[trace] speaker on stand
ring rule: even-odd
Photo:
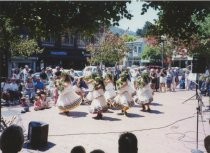
[[[48,142],[48,136],[49,124],[42,122],[32,121],[29,123],[28,130],[28,137],[29,143],[31,147],[31,148],[38,149],[38,148],[46,146]]]
[[[197,119],[196,124],[197,122],[196,135],[196,149],[192,149],[191,152],[192,153],[203,153],[203,151],[199,150],[198,147],[198,135],[199,137],[198,133],[199,129],[198,130],[199,126],[199,115],[202,114],[201,110],[202,112],[201,106],[202,108],[202,103],[203,103],[201,98],[199,94],[198,93],[198,89],[200,89],[199,82],[199,73],[205,73],[206,68],[207,64],[206,56],[197,54],[193,56],[192,67],[192,73],[196,73],[196,98],[198,102],[198,107],[196,108],[197,112]]]
[[[193,56],[192,67],[192,73],[205,73],[206,68],[207,64],[206,57],[203,55],[195,55]]]

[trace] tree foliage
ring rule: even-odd
[[[35,1],[31,2],[23,1],[18,1],[14,2],[0,2],[0,16],[6,16],[12,20],[14,25],[19,26],[26,26],[31,35],[43,33],[51,31],[60,33],[63,29],[70,28],[76,31],[81,31],[92,32],[97,29],[102,25],[109,25],[112,23],[118,26],[118,22],[123,16],[131,20],[131,15],[126,9],[126,2],[98,2],[94,1],[88,2],[82,2],[64,1],[60,2],[50,1]]]
[[[128,34],[124,35],[123,34],[122,39],[126,42],[132,42],[138,39],[136,37],[132,35],[126,35]]]
[[[42,48],[41,50],[37,43],[34,39],[18,39],[12,42],[11,43],[10,51],[13,57],[14,56],[19,56],[19,55],[23,56],[27,56],[27,57],[32,55],[33,54],[41,53],[43,50]]]
[[[149,61],[153,64],[160,64],[162,59],[162,53],[163,55],[163,60],[166,66],[171,64],[171,60],[172,58],[173,52],[176,48],[177,47],[173,45],[173,43],[172,39],[167,38],[160,43],[158,42],[160,41],[153,37],[149,37],[148,39],[147,37],[147,45],[144,49],[141,57],[144,59],[151,60]]]
[[[165,34],[166,34],[175,39],[189,40],[192,36],[196,34],[200,34],[199,27],[200,27],[197,23],[197,21],[204,21],[206,16],[210,13],[210,2],[206,1],[151,1],[144,4],[143,3],[142,14],[146,13],[148,8],[151,7],[155,9],[160,11],[158,15],[159,15],[159,19],[156,23],[156,33],[160,35]]]
[[[118,62],[127,54],[128,50],[128,48],[123,39],[123,38],[120,37],[109,32],[107,33],[105,33],[103,37],[100,40],[98,44],[91,44],[87,46],[87,51],[90,52],[91,56],[90,64],[97,64],[102,62],[106,64],[113,65],[117,62]]]
[[[154,25],[150,22],[148,20],[144,25],[143,29],[137,29],[136,34],[137,35],[143,37],[144,37],[151,33],[151,29],[152,30]]]
[[[144,49],[144,50],[141,56],[143,60],[144,59],[150,60],[151,63],[153,63],[157,62],[161,60],[161,48],[157,46],[146,46]]]
[[[45,36],[50,33],[54,33],[58,38],[65,29],[70,28],[72,32],[78,33],[91,34],[96,31],[102,26],[117,25],[119,20],[124,17],[129,19],[133,16],[127,11],[126,6],[127,1],[121,2],[112,1],[102,2],[98,2],[90,1],[92,2],[66,1],[59,2],[51,1],[32,1],[34,2],[20,1],[11,2],[9,1],[2,1],[0,4],[0,18],[1,23],[0,34],[1,34],[0,47],[10,51],[13,50],[14,52],[15,44],[17,48],[14,54],[20,53],[24,55],[31,55],[32,52],[37,50],[35,43],[33,40],[40,41],[41,36]],[[22,31],[27,34],[31,40],[21,42],[18,38]],[[26,46],[31,47],[36,47],[32,49],[30,54],[29,51]],[[19,50],[24,46],[26,48],[21,51]]]

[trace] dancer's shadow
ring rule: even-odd
[[[162,106],[164,105],[156,102],[153,102],[149,105],[156,106]]]
[[[89,114],[85,112],[74,111],[70,111],[67,116],[75,118],[84,117],[85,117]]]
[[[143,117],[145,116],[133,113],[128,113],[127,117],[132,118]]]
[[[103,120],[108,121],[120,121],[121,119],[111,117],[105,116],[104,115]]]
[[[48,142],[47,145],[34,148],[31,146],[29,142],[25,142],[27,143],[24,143],[23,148],[27,150],[28,151],[29,150],[33,150],[33,151],[37,150],[41,152],[46,152],[47,151],[56,145],[57,144],[51,143],[53,142]]]
[[[161,112],[157,110],[152,110],[148,111],[145,111],[152,114],[164,114],[164,112]]]

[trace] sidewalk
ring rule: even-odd
[[[6,117],[11,117],[17,114],[22,121],[17,122],[19,125],[23,125],[26,135],[27,133],[28,125],[30,121],[42,121],[49,124],[49,133],[48,138],[49,144],[48,148],[38,152],[60,153],[69,153],[72,148],[77,145],[83,145],[88,153],[94,149],[101,149],[108,153],[118,153],[118,139],[120,134],[125,131],[131,131],[138,137],[139,153],[186,153],[191,152],[191,149],[196,149],[196,114],[197,100],[194,98],[183,104],[183,101],[191,97],[195,94],[195,91],[176,91],[178,92],[155,93],[154,97],[154,101],[151,107],[151,113],[141,111],[138,105],[128,110],[129,115],[128,117],[116,115],[119,111],[112,109],[113,113],[103,113],[104,117],[103,120],[96,120],[92,119],[93,114],[89,114],[87,105],[82,105],[70,112],[70,116],[59,115],[56,106],[49,109],[37,112],[30,108],[31,112],[20,114],[21,107],[6,107],[2,109],[2,114]],[[204,136],[210,134],[210,126],[209,124],[210,112],[203,112],[203,123],[200,115],[199,117],[199,149],[205,151],[203,144]],[[209,97],[203,97],[203,101],[205,106],[209,105]],[[25,148],[21,152],[32,152],[36,153],[38,151]],[[204,106],[203,110],[207,108]]]

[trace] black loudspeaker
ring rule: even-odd
[[[207,62],[206,61],[206,57],[199,55],[195,55],[197,56],[193,56],[192,67],[192,73],[205,73],[206,66]]]
[[[36,149],[42,147],[46,146],[48,142],[48,135],[49,125],[47,123],[41,122],[32,121],[29,123],[28,130],[28,139],[31,147]]]

